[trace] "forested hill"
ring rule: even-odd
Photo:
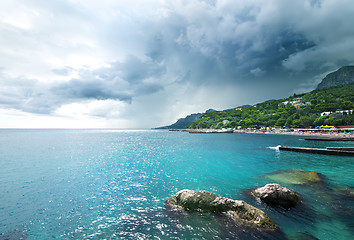
[[[183,129],[190,125],[195,120],[199,119],[203,114],[201,113],[194,113],[196,114],[191,114],[185,117],[186,118],[181,118],[175,123],[167,126],[155,128],[156,129]]]
[[[235,110],[222,112],[216,111],[203,114],[200,118],[194,121],[188,128],[234,128],[240,126],[243,128],[254,128],[280,126],[293,127],[305,127],[323,125],[354,125],[354,116],[353,111],[344,111],[354,109],[354,84],[344,86],[318,89],[308,93],[297,95],[295,94],[288,98],[260,103],[253,106]],[[326,111],[326,115],[320,115]]]

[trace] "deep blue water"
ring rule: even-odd
[[[30,239],[214,239],[223,239],[276,238],[268,235],[246,235],[232,227],[225,227],[219,216],[206,213],[191,213],[180,217],[165,210],[164,201],[171,195],[183,189],[206,190],[221,196],[239,200],[244,200],[266,212],[280,228],[285,236],[290,239],[300,235],[305,238],[311,235],[320,239],[350,239],[354,234],[354,199],[353,195],[354,179],[354,158],[289,152],[277,152],[266,147],[279,145],[317,147],[334,146],[353,146],[354,142],[314,142],[302,141],[300,136],[237,134],[191,134],[180,132],[156,131],[82,130],[0,130],[0,228],[1,238],[16,239],[23,235]],[[310,186],[283,184],[282,185],[301,193],[303,205],[290,210],[272,208],[256,201],[248,196],[243,190],[270,183],[263,175],[279,170],[294,169],[317,171],[323,175],[324,181],[321,185]]]

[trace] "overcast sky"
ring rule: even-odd
[[[0,0],[0,127],[89,128],[147,128],[171,124],[181,117],[211,108],[221,110],[245,104],[251,104],[313,90],[325,75],[344,65],[354,65],[354,0],[346,0],[187,0],[50,0]]]

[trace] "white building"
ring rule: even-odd
[[[297,103],[301,103],[302,102],[302,98],[296,98],[294,99],[292,100],[294,101],[284,101],[283,104],[285,105],[289,104],[289,103],[293,105]]]
[[[328,115],[329,115],[333,112],[322,112],[321,115],[321,116]]]
[[[344,113],[349,114],[353,114],[353,112],[354,110],[344,110],[340,111],[336,111],[335,113],[341,113],[343,116]],[[329,115],[334,112],[323,112],[322,111],[321,116],[328,115]]]

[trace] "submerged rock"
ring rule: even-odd
[[[354,199],[354,187],[341,187],[337,188],[334,188],[333,191],[337,194],[341,196],[343,196],[347,198],[351,198]]]
[[[256,197],[261,199],[263,201],[268,204],[275,205],[279,205],[286,208],[296,206],[300,201],[299,195],[295,192],[286,188],[281,186],[281,185],[273,183],[274,184],[268,184],[263,187],[260,187],[252,191],[251,192],[252,195]]]
[[[243,201],[228,199],[230,198],[218,197],[212,193],[205,191],[195,191],[186,189],[180,191],[166,200],[166,204],[180,207],[185,210],[204,211],[214,212],[219,213],[224,213],[231,218],[241,223],[242,225],[261,228],[265,230],[274,230],[277,228],[275,224],[269,217],[269,216],[262,211],[250,205]]]
[[[307,232],[299,232],[297,233],[293,236],[288,239],[295,240],[319,240],[318,238]]]
[[[307,232],[299,232],[297,233],[296,234],[296,235],[292,237],[289,238],[292,240],[319,240],[319,239]]]
[[[27,238],[27,230],[23,229],[15,229],[15,230],[9,233],[4,234],[0,234],[0,240],[23,240]]]
[[[265,175],[265,177],[275,182],[277,182],[289,184],[306,184],[317,183],[322,182],[321,178],[321,174],[320,174],[316,172],[309,171],[297,169],[291,169],[289,170],[284,170],[278,171]]]

